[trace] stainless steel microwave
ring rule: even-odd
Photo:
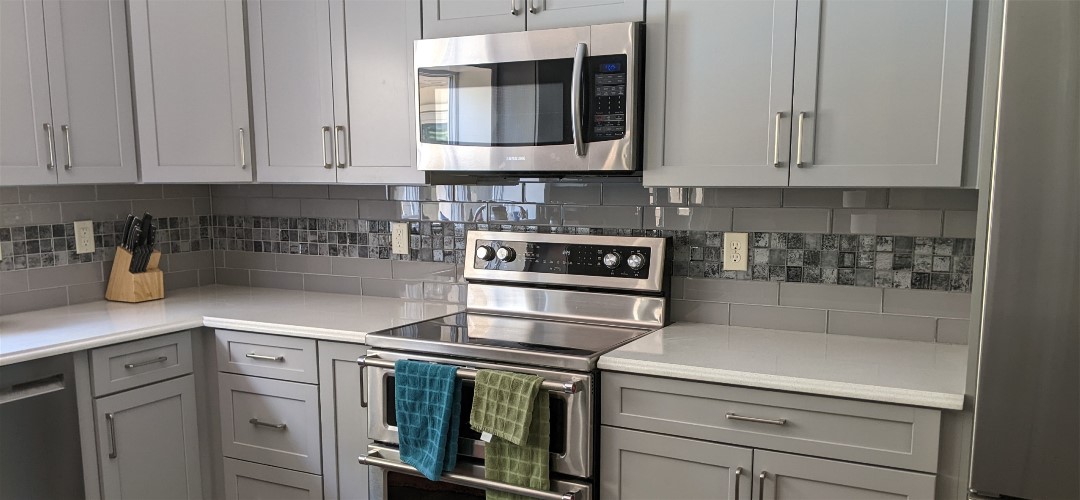
[[[577,174],[600,173],[627,173],[638,170],[641,160],[641,127],[644,24],[622,23],[580,27],[415,41],[414,64],[416,76],[418,166],[420,170],[465,173]]]

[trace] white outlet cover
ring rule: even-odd
[[[738,271],[746,271],[748,268],[748,233],[732,232],[724,232],[723,267],[724,270]]]
[[[392,253],[397,254],[409,254],[409,224],[402,222],[391,222],[391,237]]]
[[[86,220],[82,221],[75,221],[74,226],[76,245],[76,253],[80,254],[91,253],[95,251],[93,226],[91,220]]]

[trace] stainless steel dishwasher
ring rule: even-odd
[[[74,378],[73,359],[70,354],[52,357],[0,367],[0,499],[71,499],[84,498],[83,479]]]

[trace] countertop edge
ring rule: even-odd
[[[152,337],[203,326],[203,322],[200,318],[190,320],[159,324],[149,327],[135,329],[112,333],[91,338],[53,344],[46,347],[15,352],[0,356],[0,366],[5,366],[52,356],[65,354]]]
[[[272,323],[207,316],[203,318],[202,326],[209,328],[218,328],[238,330],[256,333],[291,336],[300,336],[317,340],[339,341],[353,343],[364,343],[368,332],[340,330],[298,326],[279,323]]]
[[[598,368],[602,370],[616,371],[639,375],[648,375],[714,383],[737,385],[755,388],[779,390],[825,396],[837,397],[948,410],[963,410],[964,395],[958,394],[934,392],[846,382],[819,380],[705,367],[620,358],[605,355],[599,359]]]

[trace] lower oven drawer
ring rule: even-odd
[[[222,373],[219,377],[222,449],[224,456],[316,474],[321,474],[321,450],[319,426],[318,386]]]
[[[443,475],[440,481],[431,481],[420,475],[412,467],[402,463],[397,448],[375,445],[371,445],[365,458],[368,462],[369,500],[388,500],[392,498],[406,498],[410,499],[437,498],[444,500],[476,500],[485,498],[485,487],[491,483],[485,479],[485,469],[482,462],[459,460],[456,468],[451,472]],[[583,481],[551,477],[550,491],[524,495],[533,498],[552,500],[568,493],[574,493],[573,500],[595,500],[592,485]]]

